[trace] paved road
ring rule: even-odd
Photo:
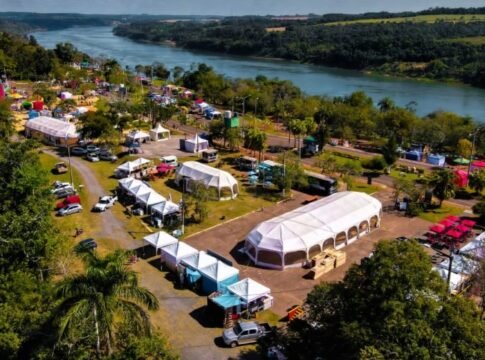
[[[175,349],[179,351],[183,359],[192,360],[204,360],[235,359],[239,358],[239,349],[230,349],[220,346],[216,339],[221,333],[221,329],[203,327],[200,322],[200,310],[206,303],[206,298],[187,290],[177,290],[167,273],[160,272],[157,256],[146,260],[142,260],[135,264],[134,268],[140,275],[140,283],[157,296],[161,309],[151,314],[152,322],[161,332],[167,336]],[[101,230],[94,235],[107,241],[103,242],[110,251],[118,248],[135,249],[140,247],[140,241],[132,238],[128,233],[124,223],[110,211],[99,214],[99,218],[102,223]],[[95,203],[99,197],[105,194],[107,190],[103,189],[87,162],[80,158],[71,157],[71,164],[79,173],[83,180],[83,184],[89,195],[89,200],[91,204]],[[66,160],[53,151],[47,150],[49,154]]]

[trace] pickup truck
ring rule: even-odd
[[[223,340],[226,345],[231,347],[235,347],[241,345],[255,343],[259,340],[258,339],[266,335],[272,331],[272,327],[268,323],[248,322],[238,322],[233,328],[225,329],[223,333]]]
[[[103,212],[107,209],[111,208],[115,203],[118,199],[117,196],[102,196],[101,198],[100,196],[98,203],[93,207],[93,211],[102,212]]]
[[[60,162],[55,164],[54,169],[53,169],[55,174],[62,174],[67,173],[68,169],[68,168],[64,162]]]

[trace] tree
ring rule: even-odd
[[[39,84],[34,84],[33,89],[33,95],[38,96],[40,96],[43,100],[46,106],[50,107],[50,106],[54,104],[57,99],[57,93],[53,90],[47,85],[43,83],[37,83]]]
[[[56,311],[59,327],[59,341],[69,339],[74,342],[81,340],[78,335],[94,334],[96,351],[98,356],[102,353],[111,354],[116,341],[119,329],[123,326],[129,326],[133,335],[141,335],[148,336],[151,330],[149,316],[145,309],[152,310],[158,309],[158,301],[154,295],[146,289],[139,286],[136,272],[128,268],[128,253],[120,249],[103,257],[92,251],[86,251],[80,252],[81,259],[85,262],[86,269],[84,273],[68,277],[58,284],[56,294],[61,303]]]
[[[193,217],[197,223],[201,223],[207,219],[209,213],[208,204],[209,199],[210,201],[212,189],[208,188],[202,181],[189,181],[188,184],[190,191],[187,197],[186,205],[188,209],[193,208]],[[216,193],[217,197],[221,194],[217,194]]]
[[[272,182],[281,190],[284,190],[288,194],[290,194],[291,189],[294,188],[304,187],[308,185],[307,177],[304,172],[304,169],[300,161],[296,155],[290,152],[286,152],[278,157],[278,161],[284,165],[282,168],[274,169],[273,174],[272,173],[273,178]]]
[[[242,143],[243,139],[241,135],[241,130],[238,128],[228,128],[230,129],[226,129],[226,134],[225,136],[227,140],[230,149],[233,150],[238,150],[238,149]]]
[[[261,161],[262,153],[266,147],[267,137],[266,133],[256,128],[251,128],[245,132],[244,147],[258,152],[259,161],[260,159]]]
[[[15,122],[15,118],[12,113],[10,109],[10,102],[6,100],[0,100],[0,139],[7,139],[14,134],[15,128],[14,126]]]
[[[147,337],[135,337],[130,334],[128,334],[126,343],[121,350],[108,359],[113,360],[178,360],[179,358],[170,347],[166,339],[162,337],[154,335]]]
[[[315,165],[322,169],[322,173],[332,174],[336,172],[338,168],[338,165],[337,160],[334,155],[329,154],[324,152],[322,152],[318,157]]]
[[[485,201],[481,201],[473,205],[472,209],[474,214],[479,215],[482,220],[485,219]]]
[[[440,170],[433,173],[429,181],[430,185],[434,186],[433,193],[440,201],[439,206],[441,207],[443,201],[455,197],[454,173],[448,170]]]
[[[461,139],[458,141],[457,148],[457,153],[462,157],[467,158],[467,159],[471,157],[472,153],[472,148],[473,146],[471,142],[467,139]]]
[[[159,63],[154,63],[153,66],[153,75],[162,80],[167,80],[170,76],[170,72],[163,64]]]
[[[468,184],[471,189],[475,190],[476,193],[481,193],[485,187],[485,170],[481,170],[479,171],[475,171],[471,173],[468,180]]]
[[[433,269],[429,257],[416,241],[384,241],[377,244],[373,256],[362,261],[360,265],[352,264],[343,281],[336,283],[325,283],[318,285],[309,293],[305,303],[306,315],[303,319],[290,322],[286,330],[281,330],[273,337],[263,340],[262,348],[278,345],[289,359],[314,359],[316,354],[322,359],[437,359],[443,357],[457,359],[480,358],[485,349],[485,323],[478,318],[478,309],[472,302],[462,297],[448,294],[446,284]]]
[[[393,99],[389,97],[385,97],[379,101],[378,104],[379,110],[382,112],[386,112],[390,110],[392,110],[396,108],[396,105]]]
[[[388,140],[386,144],[382,147],[382,154],[385,161],[389,167],[393,165],[397,160],[398,158],[397,147],[397,143],[393,135]]]

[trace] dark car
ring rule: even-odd
[[[91,144],[92,145],[87,145],[86,147],[86,151],[89,153],[94,153],[99,154],[100,150],[100,148],[96,146]]]
[[[116,155],[114,155],[109,151],[103,150],[105,151],[100,151],[99,155],[99,159],[102,160],[107,161],[111,161],[113,162],[117,160],[118,159]]]
[[[81,241],[76,245],[75,250],[78,251],[89,250],[93,250],[97,248],[97,244],[95,240],[92,238],[88,238]]]
[[[74,195],[76,194],[75,190],[71,187],[66,187],[68,188],[63,188],[56,191],[54,194],[57,199],[60,199],[65,198],[69,196]]]
[[[73,147],[70,151],[71,155],[76,156],[84,156],[87,152],[87,150],[81,147]]]

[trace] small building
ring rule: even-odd
[[[25,136],[31,138],[37,139],[43,142],[51,145],[63,147],[76,145],[79,140],[79,135],[74,124],[50,117],[42,116],[38,116],[27,121],[25,125]]]
[[[188,140],[181,139],[180,142],[180,148],[184,151],[191,153],[198,153],[208,149],[209,148],[209,144],[208,140],[204,139],[198,135],[197,135],[192,139],[186,139]]]

